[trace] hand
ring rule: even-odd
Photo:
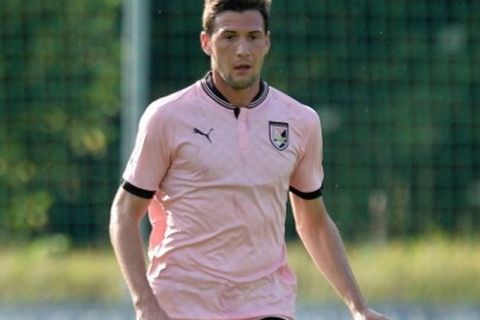
[[[167,320],[169,319],[167,315],[159,308],[157,309],[159,310],[146,310],[138,311],[137,309],[136,316],[136,320]]]
[[[169,318],[167,314],[161,309],[159,305],[156,301],[152,301],[152,302],[136,308],[136,320],[169,320]]]
[[[370,309],[366,309],[365,311],[359,312],[354,312],[353,315],[353,319],[356,320],[391,320],[391,319],[385,316]]]

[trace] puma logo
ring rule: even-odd
[[[194,128],[193,131],[194,134],[198,134],[204,136],[211,144],[212,142],[210,138],[210,135],[213,130],[213,128],[212,128],[207,132],[209,133],[205,133],[196,128]]]

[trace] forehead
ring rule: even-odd
[[[229,11],[225,11],[221,13],[215,18],[214,27],[214,33],[218,32],[229,31],[242,31],[246,32],[259,31],[264,32],[264,23],[263,18],[260,12],[256,10],[248,10],[243,12]]]

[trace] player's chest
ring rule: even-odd
[[[241,115],[237,120],[229,118],[212,121],[212,119],[200,117],[191,121],[182,123],[176,128],[178,138],[174,147],[175,151],[171,168],[190,176],[212,181],[231,178],[236,180],[245,178],[254,184],[263,184],[276,183],[280,177],[288,179],[296,164],[300,154],[300,142],[288,120],[277,117],[269,117],[249,118]]]

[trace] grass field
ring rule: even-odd
[[[394,242],[383,245],[367,244],[349,245],[347,250],[355,273],[365,295],[369,300],[379,302],[468,303],[478,303],[480,297],[480,241],[447,239],[443,237],[430,237],[419,240],[406,242]],[[24,247],[6,247],[0,253],[1,268],[0,277],[0,302],[5,303],[34,302],[32,303],[72,301],[116,302],[125,298],[126,293],[124,285],[113,255],[109,248],[85,249],[71,249],[62,237],[35,242]],[[289,259],[298,276],[300,297],[301,301],[338,301],[334,292],[315,269],[300,243],[289,243]]]
[[[362,290],[367,299],[375,302],[455,304],[478,304],[480,300],[480,247],[480,241],[447,239],[443,237],[430,237],[414,241],[394,242],[385,245],[363,244],[356,246],[348,246],[348,254],[355,274]],[[337,299],[335,294],[323,278],[319,276],[302,247],[298,243],[290,246],[290,264],[298,271],[300,297],[305,300],[326,300]]]

